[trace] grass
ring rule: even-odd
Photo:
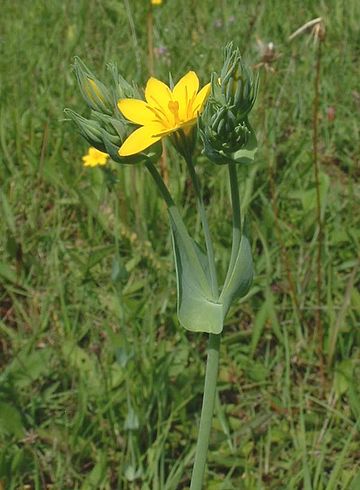
[[[81,158],[87,147],[62,115],[65,105],[83,113],[84,107],[71,70],[73,56],[78,55],[105,80],[105,62],[116,61],[123,74],[143,85],[148,76],[147,1],[99,1],[29,2],[4,0],[0,25],[1,116],[0,123],[0,480],[3,489],[143,489],[185,489],[189,483],[202,395],[205,360],[206,336],[188,334],[177,324],[175,278],[166,212],[144,168],[111,166],[113,175],[82,168]],[[359,94],[355,67],[359,64],[359,2],[298,2],[258,3],[200,0],[168,1],[153,11],[154,72],[166,81],[170,69],[175,80],[189,69],[196,69],[204,83],[221,63],[221,46],[233,39],[254,66],[262,62],[255,40],[274,43],[278,57],[271,62],[272,72],[262,64],[260,94],[252,119],[260,143],[255,165],[239,170],[242,206],[250,218],[256,277],[248,299],[231,310],[224,330],[217,406],[214,418],[206,490],[255,489],[356,490],[360,486],[359,459],[360,376],[359,323]],[[210,164],[199,154],[198,170],[203,183],[219,271],[224,274],[229,257],[231,230],[226,169]],[[323,243],[321,253],[322,290],[319,306],[317,286],[318,225],[312,154],[312,115],[317,47],[306,33],[289,42],[289,35],[308,20],[322,16],[327,35],[322,47],[318,124],[318,151]],[[185,169],[169,146],[167,153],[170,187],[195,237],[199,234],[193,193]],[[315,312],[320,311],[324,339],[319,351]]]

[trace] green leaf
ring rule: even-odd
[[[139,429],[140,424],[139,423],[139,419],[137,414],[134,409],[130,406],[128,409],[128,412],[125,420],[124,429],[127,430],[135,430]]]
[[[356,489],[360,488],[360,470],[357,475],[356,475],[351,483],[349,490],[358,490]]]
[[[295,199],[299,199],[302,205],[304,213],[308,213],[316,209],[317,205],[317,192],[315,184],[312,184],[310,188],[303,190],[305,189],[296,190],[290,193],[290,196]],[[326,174],[320,171],[319,178],[319,182],[320,200],[322,208],[323,213],[325,208],[328,194],[330,187],[330,177]],[[348,238],[345,236],[345,240]]]
[[[99,375],[97,357],[89,353],[84,349],[80,347],[73,342],[69,340],[63,343],[62,348],[64,359],[68,366],[73,370],[74,374],[80,376],[85,383],[89,392],[98,394],[103,386],[101,378]]]
[[[3,262],[0,262],[0,277],[5,280],[15,284],[17,283],[17,279],[16,274],[7,263]]]
[[[107,461],[105,452],[98,451],[100,452],[97,455],[97,460],[96,464],[91,471],[82,485],[81,490],[92,490],[95,488],[103,488],[101,485],[106,477]]]
[[[253,270],[250,244],[246,234],[242,236],[234,264],[226,280],[220,298],[214,297],[211,290],[211,282],[208,259],[204,252],[188,234],[181,220],[177,219],[175,211],[169,208],[172,233],[177,282],[177,315],[182,326],[188,330],[196,332],[203,332],[217,334],[221,333],[225,316],[232,302],[243,296],[249,291],[253,276]]]
[[[354,365],[354,361],[351,359],[346,359],[336,364],[335,368],[334,385],[335,391],[337,396],[341,396],[347,392],[352,381]]]
[[[177,310],[178,318],[182,326],[188,330],[196,332],[204,332],[216,334],[222,333],[223,325],[223,305],[212,298],[210,289],[207,257],[190,237],[185,236],[172,219],[171,219],[173,244],[176,271],[178,300],[177,303]]]
[[[261,306],[256,315],[255,320],[253,323],[251,343],[251,355],[253,356],[264,329],[266,322],[268,318],[268,303],[266,300]]]
[[[21,416],[17,409],[12,405],[4,402],[0,402],[0,434],[4,434],[2,433],[13,435],[19,438],[23,437],[24,433],[24,428],[22,424]]]
[[[243,233],[241,240],[238,253],[232,271],[224,285],[222,292],[219,299],[223,304],[224,312],[224,316],[225,316],[231,304],[236,300],[246,295],[249,290],[250,289],[253,277],[253,266],[251,249],[248,237]]]
[[[17,388],[25,388],[30,385],[41,377],[47,375],[52,356],[52,348],[44,348],[46,349],[36,350],[29,352],[25,349],[17,354],[12,361],[1,375],[0,378],[0,384],[8,382],[15,384]]]

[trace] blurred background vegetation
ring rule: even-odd
[[[107,170],[83,168],[81,158],[88,148],[62,113],[65,106],[87,115],[71,67],[74,55],[80,56],[102,80],[107,81],[106,62],[115,61],[123,75],[143,86],[151,72],[166,82],[170,70],[175,81],[191,68],[197,72],[204,84],[221,65],[223,45],[232,39],[261,78],[259,97],[251,118],[260,144],[255,165],[239,169],[243,210],[250,219],[256,278],[247,299],[232,309],[224,329],[219,385],[206,484],[206,490],[255,489],[355,490],[360,488],[359,459],[360,376],[359,321],[359,120],[360,4],[354,0],[254,2],[223,0],[168,0],[151,12],[148,0],[53,0],[2,0],[0,27],[0,480],[1,489],[184,489],[188,486],[201,403],[206,352],[206,335],[192,335],[179,327],[176,317],[176,287],[166,210],[144,168],[110,165]],[[208,163],[199,151],[197,168],[203,183],[220,276],[225,272],[231,244],[231,220],[226,169]],[[193,235],[201,239],[194,195],[184,166],[169,146],[161,165]],[[320,16],[323,22],[289,40],[295,29]]]

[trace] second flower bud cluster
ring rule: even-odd
[[[217,164],[238,163],[247,162],[248,158],[256,148],[256,138],[248,120],[248,116],[255,102],[258,89],[258,78],[254,78],[251,72],[242,59],[239,50],[230,43],[224,50],[224,63],[220,75],[213,73],[211,83],[211,93],[206,108],[199,121],[200,131],[204,146],[204,151],[208,158]]]

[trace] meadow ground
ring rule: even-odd
[[[205,486],[206,490],[255,489],[356,490],[360,488],[359,459],[360,376],[359,319],[359,229],[360,3],[355,0],[252,2],[200,0],[169,0],[154,10],[151,22],[147,0],[2,1],[0,27],[0,185],[0,489],[184,489],[188,487],[201,403],[206,351],[206,334],[190,334],[178,325],[176,314],[176,284],[166,210],[144,168],[111,166],[109,171],[82,168],[81,157],[88,147],[62,113],[65,106],[86,113],[70,66],[77,54],[102,78],[107,79],[106,62],[115,61],[123,74],[143,85],[152,71],[166,81],[170,70],[175,80],[193,68],[204,84],[221,65],[221,48],[232,39],[261,76],[259,97],[251,118],[260,144],[255,164],[239,170],[242,206],[249,216],[256,276],[247,299],[233,307],[224,326],[218,389]],[[210,164],[199,154],[197,168],[203,183],[219,272],[225,273],[231,242],[231,220],[226,169]],[[169,184],[191,230],[201,240],[194,195],[185,170],[172,148],[166,147]],[[322,16],[326,33],[315,39],[307,31],[289,41],[290,34],[307,21]],[[317,142],[319,171],[320,225],[314,167],[314,120],[318,120]],[[320,89],[318,103],[314,105],[317,82]],[[150,31],[154,48],[149,55]]]

